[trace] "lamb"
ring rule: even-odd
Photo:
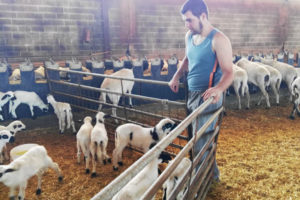
[[[102,112],[98,112],[96,115],[96,123],[92,130],[91,135],[90,150],[92,157],[92,163],[93,167],[91,177],[96,177],[96,160],[103,161],[103,164],[106,164],[106,161],[111,162],[110,158],[107,154],[106,150],[108,142],[107,132],[104,125],[104,119],[110,117],[110,116]]]
[[[250,97],[248,85],[248,77],[247,72],[243,69],[237,66],[238,65],[233,65],[234,79],[232,83],[232,85],[236,94],[238,101],[238,109],[241,109],[241,102],[239,93],[240,87],[241,89],[241,95],[244,96],[246,92],[247,102],[247,107],[245,108],[249,109],[250,107]]]
[[[15,199],[15,189],[19,186],[18,200],[24,200],[25,196],[25,190],[27,186],[27,182],[32,176],[37,175],[38,177],[38,187],[36,193],[37,195],[41,193],[41,181],[42,175],[49,167],[55,170],[58,175],[59,182],[63,179],[61,171],[57,163],[53,162],[51,158],[48,155],[46,150],[44,146],[39,145],[29,149],[25,154],[17,158],[7,165],[0,165],[0,180],[2,183],[10,188],[9,197],[11,199]]]
[[[281,62],[273,60],[269,60],[259,57],[260,61],[265,64],[270,65],[276,69],[281,73],[282,77],[282,79],[286,84],[290,93],[290,102],[292,99],[292,92],[293,88],[292,87],[292,83],[297,77],[297,73],[296,69],[292,66],[288,64]]]
[[[297,77],[292,84],[292,95],[294,96],[294,100],[293,105],[294,103],[293,109],[290,115],[290,119],[295,119],[295,112],[297,111],[298,116],[300,116],[299,103],[300,105],[300,77]]]
[[[11,99],[11,101],[9,103],[9,112],[12,116],[13,118],[17,118],[16,112],[16,108],[22,103],[26,104],[28,105],[30,109],[31,115],[34,119],[35,116],[33,111],[34,107],[34,106],[38,107],[44,112],[48,111],[48,107],[35,92],[21,91],[15,91],[14,94],[16,99]]]
[[[6,145],[6,143],[13,143],[15,139],[14,138],[14,137],[10,131],[6,130],[1,130],[0,133],[0,153],[1,151],[0,156],[0,163],[3,163],[3,158],[2,151],[3,149]]]
[[[63,134],[66,127],[68,130],[72,125],[72,129],[74,134],[76,133],[75,124],[73,120],[73,117],[71,107],[69,103],[62,102],[58,102],[54,99],[53,95],[48,95],[47,98],[48,103],[51,104],[58,119],[59,123],[59,128],[60,132],[58,133]],[[67,124],[66,122],[67,120]]]
[[[15,96],[13,92],[11,91],[10,91],[3,93],[4,92],[0,92],[0,112],[2,111],[2,107],[8,102],[11,100],[15,100]],[[0,120],[4,120],[3,116],[0,113]]]
[[[88,116],[84,118],[84,122],[80,128],[76,136],[77,144],[77,161],[79,165],[80,161],[81,151],[83,152],[85,163],[86,161],[86,173],[88,174],[90,170],[89,169],[90,151],[89,149],[91,140],[91,134],[93,127],[92,123],[91,125],[92,119],[90,116]]]
[[[162,162],[166,162],[172,158],[169,155],[161,153],[159,157],[160,158],[155,158],[150,162],[132,179],[116,194],[114,196],[111,200],[140,200],[149,187],[151,186],[158,177],[158,164]],[[152,199],[153,200],[155,199],[155,195]]]
[[[177,184],[181,182],[185,175],[189,172],[191,165],[191,160],[185,156],[179,164],[171,174],[168,178],[163,185],[163,198],[164,200],[169,199],[170,196],[172,192],[177,186]],[[187,183],[186,183],[183,189],[178,193],[176,198],[177,200],[182,199],[183,199],[187,188]],[[170,165],[172,162],[172,161],[168,164]]]
[[[238,66],[242,68],[247,71],[248,77],[248,81],[259,87],[266,100],[267,106],[267,108],[270,108],[270,105],[268,93],[266,91],[266,87],[269,86],[270,82],[270,72],[265,68],[254,62],[248,61],[247,59],[243,58],[242,58],[235,64]],[[260,102],[259,101],[257,105],[259,105]]]
[[[12,122],[7,126],[6,127],[4,126],[0,126],[0,131],[2,130],[6,130],[10,131],[10,133],[15,137],[16,135],[15,134],[20,131],[26,129],[26,127],[21,121],[17,120]],[[4,156],[7,161],[9,158],[7,150],[6,145],[4,145],[2,150],[0,150],[0,152],[1,156],[4,152]]]
[[[123,80],[117,79],[105,78],[102,83],[101,85],[101,89],[109,90],[110,91],[120,93],[127,93],[131,94],[132,89],[134,84],[134,81]],[[100,111],[102,108],[102,103],[105,102],[106,104],[106,94],[112,102],[114,106],[116,106],[118,105],[121,96],[118,94],[114,94],[105,92],[101,92],[101,94],[99,98],[99,100],[101,103],[99,106],[98,110]],[[116,77],[128,78],[133,79],[134,75],[132,69],[130,69],[124,68],[110,75]],[[116,110],[117,109],[113,106],[112,111],[112,115],[117,118]],[[132,100],[130,96],[129,98],[129,103],[131,107],[132,105]],[[115,119],[115,122],[118,123],[118,119]]]
[[[124,148],[129,144],[137,148],[141,148],[144,153],[145,153],[152,147],[157,143],[164,137],[172,130],[174,129],[176,125],[175,122],[168,118],[164,118],[155,127],[149,128],[145,128],[139,125],[129,123],[121,125],[116,129],[115,134],[115,148],[113,151],[113,169],[118,170],[118,163],[121,167],[123,165],[122,160],[122,153]]]
[[[270,85],[275,95],[276,99],[276,104],[279,105],[279,92],[282,79],[282,75],[281,74],[277,69],[265,64],[261,63],[256,63],[266,68],[270,73]],[[261,98],[260,98],[259,102],[263,99]]]

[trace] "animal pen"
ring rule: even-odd
[[[147,84],[152,85],[152,87],[168,87],[168,83],[163,81],[148,80],[135,78],[131,79],[120,77],[114,77],[109,75],[83,72],[73,70],[69,70],[71,81],[59,80],[57,78],[60,70],[48,67],[47,70],[50,93],[61,98],[66,99],[71,103],[72,107],[82,111],[97,112],[98,105],[102,103],[108,107],[116,107],[122,115],[116,118],[124,122],[128,122],[138,124],[144,126],[151,126],[140,119],[147,118],[147,122],[168,117],[179,123],[177,127],[148,152],[144,155],[98,193],[91,199],[109,200],[119,191],[152,160],[157,158],[159,154],[164,150],[174,157],[174,161],[166,168],[144,195],[142,199],[151,199],[182,160],[185,157],[190,156],[192,162],[192,166],[184,172],[183,177],[173,191],[168,199],[174,199],[180,191],[184,190],[184,199],[204,199],[208,190],[212,180],[213,164],[216,154],[216,143],[222,116],[223,107],[219,108],[203,127],[202,126],[194,137],[191,133],[187,134],[191,122],[200,116],[207,106],[212,102],[212,98],[208,100],[201,106],[192,113],[183,119],[178,117],[182,116],[178,112],[185,111],[185,102],[179,100],[175,101],[153,97],[149,97],[139,94],[116,93],[116,92],[101,89],[82,83],[82,79],[83,75],[88,76],[92,79],[97,79],[112,78],[121,80],[121,85],[123,81],[134,81],[135,85],[135,91],[141,91],[137,89]],[[212,122],[219,117],[219,124],[215,129],[212,137],[206,144],[198,155],[194,155],[193,150],[195,143],[201,136]],[[117,106],[107,103],[99,101],[99,92],[112,93],[123,97],[123,103]],[[133,108],[129,108],[126,104],[125,97],[130,97],[134,99],[134,104]],[[196,173],[191,179],[192,174],[198,164],[201,164]],[[204,157],[204,153],[208,151],[210,153]],[[109,136],[112,140],[115,136]],[[144,108],[150,107],[149,111]],[[104,112],[108,113],[107,107]],[[138,148],[133,150],[141,151]]]

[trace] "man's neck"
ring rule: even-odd
[[[215,28],[210,24],[209,23],[203,26],[203,28],[201,35],[200,33],[201,37],[207,37],[207,35]]]

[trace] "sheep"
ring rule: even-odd
[[[293,109],[290,115],[290,119],[295,119],[295,112],[297,111],[298,116],[300,116],[299,103],[300,105],[300,77],[297,77],[292,84],[292,95],[294,96],[294,100],[293,105],[294,103]]]
[[[163,185],[163,200],[165,200],[169,199],[170,196],[173,190],[174,190],[178,183],[180,183],[184,177],[187,172],[188,174],[188,170],[190,170],[191,164],[191,160],[188,158],[186,157],[182,159],[182,160],[168,178]],[[187,188],[187,183],[186,183],[182,190],[178,193],[176,198],[177,200],[182,199],[184,198],[184,194]],[[171,161],[170,160],[169,165],[173,162]],[[195,173],[195,171],[192,172]]]
[[[92,123],[92,118],[89,116],[88,116],[84,118],[84,122],[80,128],[76,135],[77,145],[77,162],[79,165],[80,161],[81,151],[83,152],[85,163],[86,161],[86,173],[88,174],[90,170],[89,169],[90,150],[89,150],[91,139],[91,134],[93,127]]]
[[[112,200],[140,200],[141,198],[147,190],[154,182],[158,177],[158,167],[159,163],[166,162],[172,158],[167,154],[163,153],[161,153],[159,157],[160,158],[155,158],[150,162],[133,178],[116,194],[113,196]],[[153,200],[155,199],[155,195],[152,199]]]
[[[127,93],[131,94],[132,89],[134,85],[134,81],[123,80],[117,79],[105,78],[102,83],[100,88],[114,92],[121,93]],[[99,112],[102,108],[102,104],[103,102],[107,102],[106,98],[106,94],[108,96],[114,106],[116,106],[118,105],[121,96],[119,94],[115,94],[109,93],[103,91],[100,96],[99,98],[100,104],[98,108]],[[134,75],[132,69],[130,69],[124,68],[112,74],[110,76],[127,78],[133,79]],[[112,111],[112,116],[117,117],[116,110],[117,109],[113,106]],[[132,108],[132,100],[130,96],[129,98],[129,103]],[[118,119],[115,119],[115,122],[118,123]]]
[[[21,73],[19,68],[15,68],[17,69],[14,69],[10,77],[9,76],[9,81],[14,81],[21,80]]]
[[[105,165],[107,160],[110,164],[111,163],[111,159],[107,154],[106,150],[108,142],[107,132],[104,125],[104,119],[110,117],[110,116],[102,112],[98,112],[96,115],[96,123],[92,130],[91,135],[90,150],[92,157],[92,163],[93,167],[91,177],[96,177],[96,160],[103,161],[103,165],[104,163]]]
[[[15,199],[15,189],[19,187],[18,200],[24,200],[25,196],[25,191],[27,186],[27,182],[32,176],[37,175],[38,177],[38,187],[35,194],[39,195],[41,192],[41,179],[44,172],[49,168],[51,168],[55,170],[58,176],[59,181],[62,181],[63,178],[58,164],[52,161],[51,157],[49,157],[46,150],[44,146],[39,145],[29,149],[26,153],[12,161],[9,165],[0,165],[0,180],[2,183],[10,188],[9,195],[9,199]]]
[[[10,91],[3,93],[4,92],[0,92],[0,112],[2,111],[2,107],[8,102],[11,100],[15,100],[15,96],[13,92],[11,91]],[[3,116],[0,113],[0,120],[4,120]]]
[[[48,105],[44,104],[44,103],[41,99],[35,92],[21,91],[17,90],[19,91],[15,91],[14,94],[16,99],[13,100],[13,98],[9,103],[9,112],[15,120],[15,118],[17,118],[16,112],[16,108],[22,103],[26,104],[29,106],[31,114],[31,117],[35,118],[34,111],[33,113],[34,106],[38,107],[44,112],[48,111]]]
[[[259,57],[260,61],[265,64],[270,65],[276,69],[281,73],[282,77],[282,79],[286,84],[290,93],[290,101],[292,101],[292,83],[297,77],[297,73],[296,69],[292,66],[288,64],[281,62],[278,61],[265,59],[261,57]]]
[[[281,74],[277,69],[265,64],[257,62],[257,64],[258,64],[266,68],[270,73],[270,85],[275,95],[276,99],[276,104],[279,105],[279,92],[282,79],[282,75]],[[260,105],[260,101],[263,99],[261,98],[260,97],[259,103]]]
[[[154,127],[146,128],[135,124],[129,123],[118,126],[115,132],[115,148],[113,151],[113,169],[118,171],[118,163],[121,167],[123,165],[122,158],[122,153],[124,148],[129,144],[134,147],[139,148],[145,153],[152,147],[157,143],[164,137],[172,130],[174,129],[176,125],[175,122],[168,118],[164,118]]]
[[[248,81],[259,87],[266,100],[267,106],[267,108],[270,108],[270,105],[268,93],[266,91],[266,87],[269,86],[270,82],[270,72],[265,68],[261,66],[256,63],[246,60],[248,59],[242,58],[235,64],[238,66],[242,68],[247,71],[248,77]],[[259,101],[257,105],[259,105],[260,102]]]
[[[15,139],[11,132],[7,130],[1,130],[0,133],[0,153],[1,151],[0,156],[0,163],[3,163],[3,155],[2,153],[3,149],[6,145],[6,143],[13,143]]]
[[[234,77],[234,81],[233,79],[232,85],[236,94],[238,101],[238,109],[241,109],[241,102],[239,92],[240,87],[241,89],[241,95],[244,96],[246,92],[247,102],[247,107],[245,108],[249,109],[250,107],[250,97],[248,85],[248,77],[247,72],[243,69],[234,64],[233,67]]]
[[[74,134],[76,133],[75,124],[73,120],[73,117],[71,107],[69,103],[62,102],[58,102],[54,99],[53,95],[48,95],[47,98],[47,102],[52,105],[52,106],[57,117],[59,122],[59,128],[60,132],[58,133],[63,134],[66,127],[68,130],[72,125],[72,129]],[[67,124],[66,122],[67,120]]]
[[[21,121],[17,120],[12,122],[7,126],[6,127],[4,126],[0,126],[0,131],[2,130],[6,130],[10,131],[10,132],[15,138],[15,134],[20,131],[26,129],[26,127]],[[0,150],[0,152],[1,156],[4,152],[4,156],[7,161],[9,158],[7,150],[6,145],[4,145],[2,150]]]

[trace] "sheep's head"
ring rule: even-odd
[[[0,143],[2,144],[6,144],[7,142],[12,143],[14,142],[14,137],[12,133],[10,131],[6,130],[2,130],[1,132],[0,130]]]
[[[107,117],[108,118],[112,116],[106,114],[102,112],[98,112],[96,115],[96,123],[104,123],[104,121]]]
[[[8,101],[12,100],[12,101],[16,99],[16,98],[13,92],[11,91],[6,92],[2,97],[1,100],[3,104],[7,103]]]
[[[176,127],[176,125],[174,121],[168,118],[164,118],[166,119],[162,119],[155,127],[153,131],[154,132],[156,132],[157,136],[158,136],[158,140],[162,139],[165,136]],[[155,133],[152,134],[154,137]]]
[[[3,181],[3,175],[5,175],[7,173],[15,171],[16,170],[12,169],[9,165],[0,165],[0,181]]]
[[[88,116],[86,116],[83,121],[85,122],[83,123],[92,123],[92,117]]]
[[[55,100],[53,96],[54,95],[49,94],[48,96],[47,94],[47,103],[55,102]]]
[[[22,121],[17,120],[15,121],[14,121],[8,125],[12,128],[10,130],[12,134],[13,135],[19,131],[23,130],[27,129],[26,128],[25,124],[22,123]]]

